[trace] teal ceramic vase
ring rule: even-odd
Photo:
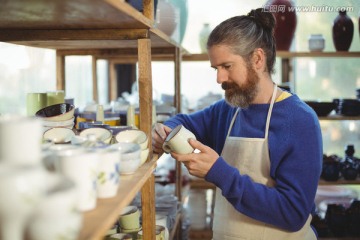
[[[168,1],[174,5],[172,6],[174,6],[179,9],[180,16],[179,27],[179,32],[180,36],[179,43],[183,43],[182,42],[185,35],[188,19],[188,0],[170,0]]]

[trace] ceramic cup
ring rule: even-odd
[[[35,113],[39,110],[47,106],[47,94],[45,93],[27,93],[26,102],[27,116],[35,116]]]
[[[12,115],[5,115],[0,117],[0,161],[5,161],[10,162],[17,165],[35,165],[41,163],[41,157],[42,129],[42,124],[41,120],[34,117],[27,117]]]
[[[97,182],[99,154],[95,150],[91,150],[71,145],[73,147],[59,151],[54,151],[56,159],[58,163],[56,164],[58,167],[60,172],[70,179],[75,182],[77,189],[78,197],[77,206],[77,210],[82,211],[88,211],[93,209],[96,207],[97,195]]]
[[[160,234],[160,239],[163,240],[169,240],[165,238],[166,229],[165,227],[160,225],[157,225],[155,226],[157,233],[159,230]]]
[[[165,240],[165,239],[162,234],[161,230],[158,230],[156,227],[155,232],[155,234],[156,238],[154,239],[159,240]],[[140,230],[137,234],[137,239],[143,239],[143,230]]]
[[[36,166],[16,166],[2,161],[0,164],[0,222],[0,239],[23,240],[24,236],[26,224],[30,219],[31,214],[44,196],[46,188],[46,171],[40,165]]]
[[[101,148],[97,150],[99,154],[98,172],[97,185],[97,198],[110,198],[115,196],[117,192],[119,186],[120,180],[119,175],[120,177],[120,153],[117,149]]]
[[[121,229],[129,230],[140,229],[140,214],[139,210],[137,206],[128,206],[124,208],[123,208],[120,214],[118,222]]]
[[[195,150],[194,149],[188,142],[190,138],[196,139],[195,135],[187,129],[182,125],[179,125],[173,129],[170,133],[165,140],[163,144],[163,150],[167,153],[173,152],[181,154],[186,154],[191,153]]]
[[[134,174],[139,167],[141,163],[141,150],[140,145],[135,143],[129,143],[123,142],[119,143],[111,144],[109,148],[113,149],[117,149],[120,153],[120,173],[121,175],[125,175]]]
[[[59,90],[55,91],[51,91],[47,92],[47,106],[53,105],[66,102],[65,101],[65,94],[64,90]]]
[[[76,210],[77,196],[77,191],[74,182],[60,174],[53,173],[55,174],[49,174],[46,180],[47,189],[46,190],[45,196],[38,205],[31,217],[27,229],[27,233],[30,240],[66,239],[77,239],[82,225],[82,214]]]
[[[164,235],[166,240],[170,239],[169,238],[169,231],[167,227],[167,215],[158,213],[156,213],[155,217],[156,223],[156,225],[161,226],[165,228],[164,231]]]

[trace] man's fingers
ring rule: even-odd
[[[168,127],[165,126],[161,124],[155,124],[155,131],[163,141],[164,140],[166,139],[167,134],[166,132]],[[170,131],[172,130],[169,127]]]
[[[189,139],[189,142],[191,146],[195,149],[198,149],[200,152],[204,152],[206,150],[207,146],[203,144],[199,141],[198,141],[195,139]]]

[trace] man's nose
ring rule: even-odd
[[[226,72],[227,71],[224,71],[220,69],[218,69],[217,74],[217,82],[218,84],[222,84],[224,82],[228,80],[228,76]]]

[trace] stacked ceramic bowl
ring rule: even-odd
[[[59,104],[51,105],[41,109],[35,113],[35,116],[42,119],[43,123],[43,126],[45,131],[51,128],[59,127],[71,129],[74,127],[74,113],[75,109],[74,105],[66,103],[61,103]]]
[[[147,159],[149,154],[148,143],[148,138],[145,132],[142,131],[137,129],[131,129],[127,130],[121,131],[115,135],[115,138],[116,142],[121,143],[134,143],[139,144],[141,149],[140,158],[140,165],[141,165],[145,163]]]
[[[70,142],[72,137],[75,135],[72,130],[74,126],[74,113],[75,109],[74,105],[66,103],[57,104],[51,105],[41,109],[35,113],[35,116],[42,119],[43,129],[44,132],[43,137],[44,140],[49,140],[55,143],[66,143]]]

